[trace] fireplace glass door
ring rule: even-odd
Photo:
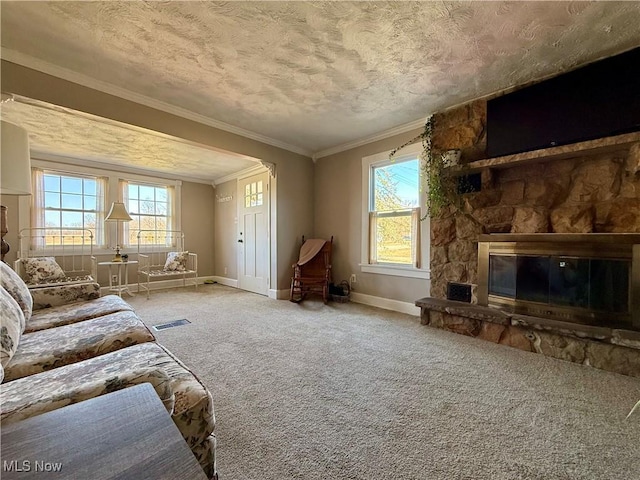
[[[490,254],[489,259],[489,278],[488,287],[490,295],[525,302],[531,302],[554,306],[579,308],[605,312],[628,312],[631,262],[626,260],[583,258],[560,256],[528,255],[504,255]]]

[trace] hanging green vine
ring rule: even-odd
[[[392,160],[396,153],[407,146],[421,139],[423,150],[420,157],[421,163],[422,178],[426,187],[426,203],[427,213],[423,219],[429,216],[436,216],[446,207],[457,202],[458,197],[457,193],[458,189],[457,180],[455,176],[446,174],[445,169],[451,166],[449,157],[444,153],[440,153],[434,154],[432,150],[432,136],[435,123],[433,115],[430,115],[426,120],[423,132],[407,142],[391,151],[388,158]]]
[[[450,166],[450,162],[447,156],[443,153],[434,154],[432,150],[432,137],[434,126],[434,118],[432,114],[427,119],[422,139],[423,150],[422,155],[422,165],[423,177],[426,183],[427,193],[426,205],[429,216],[437,216],[443,209],[454,202],[456,190],[456,180],[454,176],[446,175],[445,168]]]

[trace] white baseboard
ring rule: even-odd
[[[420,308],[411,303],[380,297],[355,292],[351,292],[350,298],[353,302],[399,312],[420,317]],[[182,279],[170,279],[150,282],[150,290],[156,290],[170,288],[182,287]],[[203,284],[204,281],[210,279],[222,285],[238,288],[238,280],[217,276],[208,276],[204,277],[198,277],[198,284]],[[289,299],[290,295],[290,289],[269,289],[267,293],[269,298],[278,300]],[[110,293],[108,285],[101,287],[101,295],[106,295]],[[127,285],[132,293],[137,293],[137,283]],[[191,286],[187,284],[187,287]]]
[[[274,289],[269,289],[268,292],[268,297],[272,299],[276,299],[280,300],[285,299],[289,299],[290,295],[290,289],[282,289],[278,290]]]
[[[377,307],[389,310],[391,310],[416,316],[420,316],[420,307],[418,307],[414,304],[406,302],[380,297],[355,292],[351,292],[350,297],[353,302]]]
[[[209,278],[222,285],[238,288],[238,280],[225,277],[217,276],[211,276]]]

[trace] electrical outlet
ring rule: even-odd
[[[226,267],[224,267],[224,274],[226,275],[228,272],[228,268]]]
[[[112,275],[111,277],[112,283],[117,283],[118,281],[118,276],[116,275]]]
[[[357,281],[357,279],[356,274],[351,274],[351,275],[349,279],[349,289],[352,291],[356,290],[355,289],[354,285]]]

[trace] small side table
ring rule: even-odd
[[[122,293],[127,293],[132,296],[134,295],[130,290],[128,286],[128,265],[137,265],[138,261],[115,262],[110,261],[106,262],[98,262],[99,266],[109,266],[109,292],[115,293],[121,297],[122,297]],[[124,284],[122,279],[124,272]]]

